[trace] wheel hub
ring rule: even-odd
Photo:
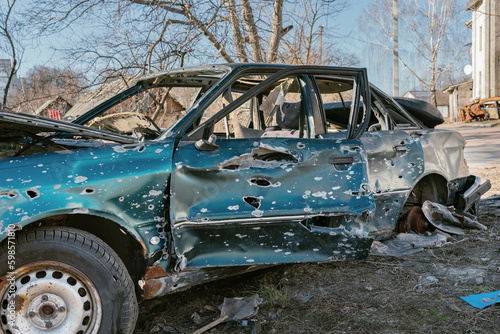
[[[41,334],[47,333],[56,334],[78,333],[83,334],[98,333],[102,316],[101,301],[97,290],[91,281],[81,272],[72,266],[57,262],[44,261],[30,264],[17,269],[17,276],[14,283],[15,287],[15,295],[10,295],[5,288],[0,292],[1,301],[0,306],[0,332],[16,334],[24,333]],[[13,296],[19,301],[16,305],[13,321],[10,316],[12,311],[8,309],[9,301]]]
[[[54,294],[48,293],[47,294],[43,294],[36,297],[32,300],[28,308],[28,314],[31,321],[35,326],[42,329],[56,327],[63,322],[67,313],[66,311],[67,307],[65,301],[60,297]]]

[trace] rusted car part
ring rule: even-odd
[[[74,119],[68,123],[37,116],[0,112],[0,242],[7,242],[8,227],[16,225],[29,235],[66,228],[93,238],[123,263],[116,285],[105,291],[121,293],[126,281],[135,282],[145,299],[183,290],[200,283],[281,263],[334,261],[366,258],[372,242],[389,238],[404,208],[420,207],[426,200],[457,208],[457,212],[477,213],[481,196],[491,186],[470,174],[464,159],[465,140],[456,132],[432,128],[441,121],[434,112],[415,101],[396,101],[369,83],[366,69],[266,64],[226,64],[177,69],[149,75],[86,112],[67,112]],[[103,321],[119,317],[112,326],[135,321],[135,300],[115,305],[126,309],[109,314],[111,308],[101,308]],[[422,228],[421,214],[412,212],[408,229]],[[0,275],[6,275],[7,253],[0,251]],[[79,270],[82,261],[73,261],[74,270]],[[19,331],[0,323],[13,334]],[[22,243],[19,252],[32,246]],[[24,257],[25,264],[32,264],[30,257]],[[113,299],[100,297],[103,303]],[[50,255],[43,261],[54,261]]]
[[[462,121],[469,122],[477,120],[499,119],[500,104],[500,97],[493,97],[479,100],[475,100],[472,104],[465,105],[463,109],[459,109],[459,116]]]
[[[168,276],[145,280],[143,286],[144,299],[149,299],[171,293],[176,292],[183,291],[197,284],[209,282],[223,278],[242,274],[269,267],[271,265],[263,265],[259,266],[239,266],[229,267],[207,268],[186,269],[185,271],[179,272],[171,272]]]
[[[427,200],[423,203],[422,207],[418,206],[414,206],[404,217],[398,224],[397,229],[397,233],[404,233],[411,232],[424,233],[428,231],[432,231],[437,228],[442,231],[453,234],[464,234],[462,228],[470,228],[486,230],[486,227],[478,222],[476,216],[466,212],[457,213],[453,207],[447,207],[438,203],[435,203]]]
[[[155,264],[156,265],[154,265],[150,267],[146,267],[144,275],[144,279],[147,280],[167,276],[165,269],[160,266]]]
[[[488,119],[487,114],[476,105],[465,105],[463,109],[459,109],[459,116],[461,120],[462,121],[466,122],[477,121],[487,120]]]
[[[415,206],[409,211],[407,216],[405,220],[399,223],[398,228],[398,233],[405,233],[413,231],[419,233],[424,233],[432,227],[427,220],[421,208],[422,207]]]

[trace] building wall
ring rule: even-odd
[[[500,42],[497,37],[500,33],[500,1],[496,0],[483,0],[473,9],[472,18],[472,50],[473,74],[474,87],[473,90],[473,99],[479,99],[500,96]]]
[[[449,94],[449,121],[451,122],[460,121],[458,110],[463,108],[466,104],[470,104],[473,90],[473,81],[469,81],[451,87],[447,90]]]

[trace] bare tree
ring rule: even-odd
[[[77,102],[85,86],[85,81],[82,74],[76,73],[68,68],[54,68],[43,66],[36,66],[26,73],[26,77],[20,79],[20,84],[15,87],[12,91],[9,104],[11,109],[27,113],[33,113],[43,104],[48,100],[59,96],[68,102],[72,104]]]
[[[0,5],[0,51],[1,51],[9,56],[10,63],[10,67],[8,70],[7,79],[3,87],[2,98],[0,102],[0,108],[7,108],[7,103],[9,94],[9,90],[12,84],[19,66],[23,51],[23,47],[20,41],[22,37],[21,34],[21,28],[18,21],[16,19],[14,13],[15,13],[14,8],[16,5],[16,0],[4,0]]]
[[[456,18],[460,17],[455,0],[428,0],[424,1],[412,0],[403,0],[400,5],[401,11],[400,17],[404,23],[400,40],[402,47],[410,50],[405,54],[404,50],[399,51],[399,61],[418,81],[430,91],[432,104],[437,105],[436,92],[443,74],[451,72],[455,70],[466,50],[462,39],[464,34],[459,34],[451,29],[456,28]],[[391,15],[392,0],[373,1],[369,9],[365,13],[363,21],[367,23],[366,28],[367,35],[373,37],[372,42],[390,51],[392,50],[392,33],[393,29]]]
[[[293,45],[291,33],[295,23],[311,20],[309,47],[305,52],[309,52],[307,64],[315,62],[312,57],[317,46],[317,29],[321,20],[326,18],[327,13],[340,11],[344,6],[334,6],[325,11],[326,6],[341,3],[345,4],[345,0],[295,0],[288,2],[286,8],[283,0],[112,0],[61,0],[57,2],[50,0],[37,0],[25,16],[40,27],[40,34],[48,36],[54,32],[71,31],[71,37],[65,47],[66,63],[91,77],[91,85],[118,78],[128,85],[131,78],[137,75],[168,69],[172,67],[221,59],[227,62],[264,62],[289,61],[283,55],[288,52],[283,46],[283,41],[286,36],[288,45]],[[292,6],[302,5],[304,9],[292,12]],[[317,9],[318,15],[310,17],[309,9]],[[93,27],[84,34],[82,27]],[[294,15],[283,16],[287,12]],[[307,7],[309,1],[313,7]]]
[[[319,23],[328,16],[340,12],[345,6],[347,0],[296,0],[285,3],[281,0],[174,0],[170,1],[152,0],[88,0],[84,1],[70,0],[61,0],[56,3],[51,0],[38,0],[31,11],[30,19],[39,23],[45,34],[83,23],[96,27],[90,35],[83,36],[73,35],[74,45],[67,48],[72,52],[70,58],[80,63],[86,63],[91,68],[106,69],[105,76],[111,75],[113,71],[120,69],[147,72],[164,69],[176,65],[184,64],[187,56],[188,63],[192,63],[194,59],[213,57],[229,62],[274,62],[285,59],[282,55],[292,50],[295,54],[302,49],[290,48],[297,38],[305,38],[304,43],[308,45],[305,51],[305,63],[312,63],[313,50],[317,45]],[[300,28],[301,33],[289,34],[295,25]],[[285,36],[288,44],[285,50],[281,50]],[[289,13],[286,21],[283,13]]]
[[[297,0],[294,5],[287,8],[287,14],[293,21],[294,31],[283,38],[284,48],[280,51],[279,60],[286,63],[297,64],[309,64],[326,65],[349,66],[356,65],[359,61],[356,56],[346,53],[339,47],[332,42],[334,38],[328,29],[323,28],[326,20],[332,20],[335,16],[340,14],[347,6],[347,2],[335,0],[326,1],[322,0]],[[294,13],[302,13],[300,16]],[[332,30],[336,27],[328,27]]]
[[[118,62],[126,48],[138,56],[143,56],[136,48],[140,46],[148,51],[143,59],[147,59],[151,66],[166,50],[168,58],[180,61],[179,50],[188,50],[191,55],[207,55],[207,46],[211,45],[220,58],[227,62],[244,61],[253,61],[258,62],[275,61],[281,39],[293,26],[283,27],[283,0],[266,1],[232,0],[207,0],[203,1],[185,0],[162,1],[156,0],[143,0],[111,1],[91,0],[83,1],[65,0],[55,3],[50,0],[39,0],[31,11],[30,18],[41,24],[43,32],[47,33],[82,22],[103,27],[102,31],[106,31],[108,38],[97,44],[107,44],[107,48],[120,49],[121,54],[107,52],[108,62]],[[192,44],[203,45],[203,50],[193,50]],[[142,46],[135,38],[139,32],[142,36]],[[106,56],[95,50],[93,58]],[[77,40],[81,47],[87,46]],[[96,40],[91,38],[93,46]],[[258,16],[254,13],[256,7]],[[141,67],[138,63],[134,67]]]

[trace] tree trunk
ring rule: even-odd
[[[283,0],[275,0],[274,3],[273,13],[272,30],[269,46],[268,58],[268,62],[276,62],[277,54],[281,38],[282,38],[282,20],[283,4]]]
[[[233,38],[238,56],[239,62],[248,62],[248,57],[245,50],[245,42],[240,30],[239,23],[240,22],[237,11],[236,7],[235,0],[228,0],[225,2],[221,0],[227,8],[229,13],[229,18],[231,25],[233,33]]]
[[[437,105],[437,96],[436,89],[435,87],[430,90],[431,96],[431,103],[435,106],[437,107],[438,103]]]
[[[242,11],[243,17],[249,36],[250,43],[252,50],[253,62],[263,62],[262,51],[261,44],[256,25],[255,25],[253,13],[249,0],[241,0]]]

